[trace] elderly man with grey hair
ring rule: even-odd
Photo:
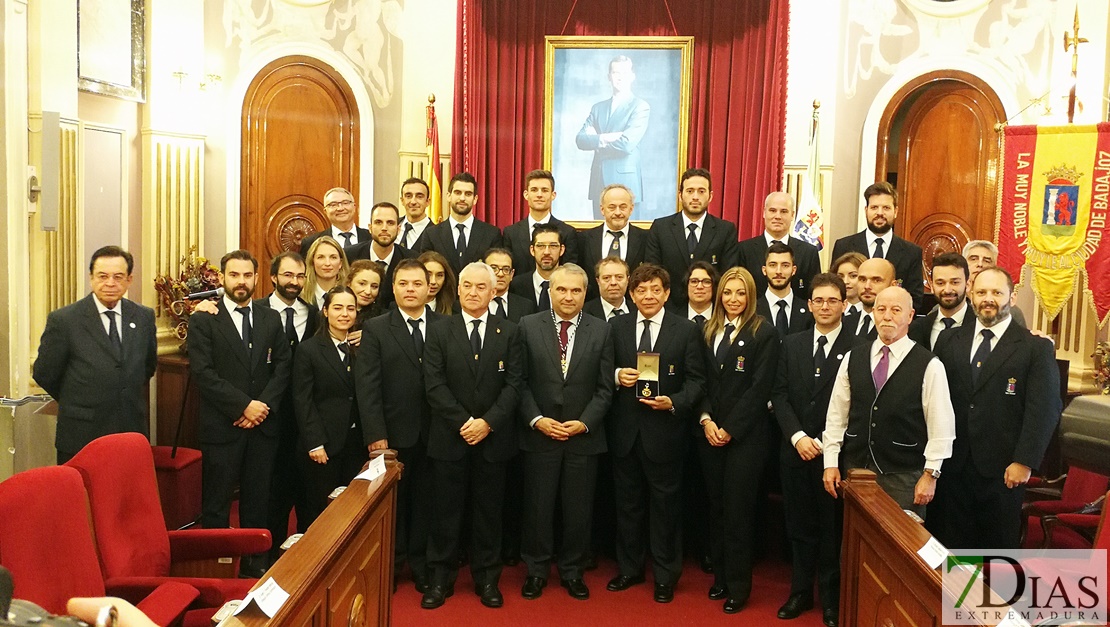
[[[600,202],[600,212],[604,222],[594,228],[583,231],[579,234],[579,265],[587,270],[596,268],[599,261],[608,257],[618,257],[626,263],[630,272],[644,261],[648,231],[632,224],[630,220],[635,206],[636,198],[628,187],[620,184],[609,184],[602,192]],[[587,300],[591,300],[600,296],[599,286],[592,281],[588,287]]]
[[[998,247],[989,240],[971,240],[962,248],[962,255],[967,261],[969,269],[968,292],[970,294],[972,286],[976,277],[982,270],[996,266],[998,257]],[[1010,310],[1011,319],[1021,327],[1028,328],[1027,324],[1022,311],[1016,307]]]

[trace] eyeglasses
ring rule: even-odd
[[[817,298],[815,299],[810,299],[813,308],[820,308],[826,306],[834,307],[842,303],[844,300],[837,298]]]
[[[544,250],[557,250],[563,245],[556,243],[538,243],[532,245],[534,249],[543,251]]]
[[[278,275],[288,281],[295,280],[303,281],[307,279],[306,274],[303,273],[295,274],[291,272],[285,272]]]
[[[340,201],[334,201],[326,204],[324,208],[331,209],[335,209],[341,207],[350,207],[355,205],[354,200],[344,200]]]
[[[513,272],[513,266],[497,266],[491,264],[490,266],[494,273],[498,275],[507,275]]]
[[[713,280],[709,278],[701,279],[692,278],[688,280],[688,284],[692,286],[699,286],[711,287],[713,283]]]

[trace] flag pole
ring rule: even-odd
[[[429,203],[428,214],[434,224],[442,221],[442,188],[440,158],[438,124],[434,105],[436,99],[434,93],[428,96],[428,104],[426,108],[426,143],[428,158],[428,169],[426,178],[429,194]]]

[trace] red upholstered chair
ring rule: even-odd
[[[155,446],[150,448],[153,455],[162,507],[167,529],[175,530],[180,529],[196,521],[201,511],[201,492],[202,462],[200,450],[178,447],[175,455],[171,446]]]
[[[1023,546],[1040,546],[1044,548],[1086,548],[1090,546],[1088,538],[1076,537],[1074,533],[1066,529],[1057,536],[1048,534],[1042,522],[1049,517],[1075,513],[1097,499],[1105,493],[1110,483],[1110,477],[1072,466],[1065,477],[1059,500],[1041,500],[1026,502],[1023,507],[1023,521],[1027,526]]]
[[[89,496],[93,524],[103,575],[109,585],[120,587],[127,586],[139,593],[171,578],[195,586],[201,593],[201,602],[204,606],[219,608],[225,601],[243,598],[256,580],[236,578],[239,556],[269,550],[271,534],[265,529],[190,529],[167,532],[160,502],[150,443],[141,434],[127,433],[104,436],[91,442],[65,464],[79,470]]]
[[[24,471],[0,483],[0,563],[12,572],[14,583],[14,598],[30,601],[55,614],[65,614],[67,599],[76,596],[102,597],[106,594],[120,596],[121,592],[105,584],[97,559],[92,531],[89,526],[88,500],[80,475],[76,470],[61,465]],[[158,625],[169,625],[181,619],[186,609],[200,595],[196,589],[184,583],[169,582],[151,589],[149,596],[136,598],[138,607]]]

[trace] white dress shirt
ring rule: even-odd
[[[779,297],[771,292],[769,287],[765,293],[765,298],[768,304],[771,317],[770,323],[774,324],[779,310],[779,301],[785,302],[785,314],[787,318],[787,324],[789,325],[792,315],[793,294],[792,290],[784,297]]]
[[[691,224],[695,225],[694,234],[696,239],[700,244],[700,238],[702,234],[706,213],[699,215],[696,221],[690,219],[685,212],[682,213],[683,229],[683,235],[684,239],[689,235],[689,227]]]
[[[496,295],[491,298],[488,310],[491,314],[497,314],[497,299],[500,298],[506,318],[508,318],[509,312],[509,294],[507,290],[503,295]]]
[[[601,260],[609,256],[613,241],[615,238],[611,233],[613,230],[603,223],[601,257]],[[627,223],[624,228],[614,231],[621,233],[620,242],[620,256],[622,260],[627,260],[627,256],[629,245],[629,235],[630,229]]]
[[[464,227],[463,231],[465,235],[467,246],[470,243],[473,224],[475,219],[473,213],[470,213],[464,221],[457,221],[453,213],[448,220],[451,233],[452,243],[457,247],[458,243],[459,231],[458,227],[461,223]]]
[[[465,324],[466,335],[469,338],[473,328],[473,322],[478,320],[479,338],[480,336],[481,345],[484,346],[485,340],[485,333],[487,322],[488,312],[480,317],[476,318],[465,312],[460,312]]]
[[[115,312],[116,325],[122,345],[123,326],[122,322],[122,298],[118,301],[113,308],[108,308],[101,303],[99,299],[94,295],[93,300],[96,305],[102,325],[105,331],[106,335],[110,333],[110,327],[109,316],[105,315],[105,312],[110,311]]]
[[[769,232],[765,231],[764,234],[765,240],[768,248],[775,242],[781,243],[785,245],[789,245],[789,232],[781,238],[777,239],[772,236]]]
[[[982,343],[983,339],[981,332],[985,329],[990,329],[993,335],[990,341],[990,347],[992,351],[996,347],[999,340],[1006,331],[1013,319],[1009,314],[1004,320],[997,322],[991,327],[984,326],[981,321],[976,320],[970,355],[972,363],[976,352]]]
[[[349,231],[343,231],[333,224],[330,229],[329,235],[338,242],[341,247],[345,247],[347,245],[346,238],[342,237],[341,233],[347,233],[351,234],[350,243],[351,246],[359,242],[358,237],[358,229],[357,224],[354,224]]]
[[[614,310],[620,309],[625,314],[630,313],[627,299],[622,299],[621,304],[616,308],[603,298],[600,299],[606,321],[612,318]]]
[[[705,311],[696,311],[693,306],[694,305],[688,303],[687,319],[693,321],[696,315],[701,315],[708,321],[712,317],[713,309],[712,303]]]
[[[304,340],[306,331],[309,311],[307,305],[299,299],[295,300],[292,305],[288,305],[274,292],[268,298],[270,306],[274,311],[278,312],[281,319],[283,330],[285,327],[286,309],[292,307],[294,312],[293,317],[295,330],[299,341]]]
[[[946,328],[944,324],[945,317],[942,312],[938,309],[937,314],[930,331],[929,347],[935,346],[939,336]],[[951,328],[959,328],[962,324],[965,312],[968,305],[965,299],[959,309],[950,317],[954,322]]]
[[[229,298],[225,294],[222,299],[225,308],[229,313],[236,328],[243,340],[242,336],[243,316],[235,310],[240,307],[248,307],[248,312],[247,314],[250,318],[250,323],[252,331],[254,327],[253,320],[251,315],[253,311],[252,304],[249,300],[245,305],[240,305],[236,303]]]
[[[416,242],[420,237],[424,231],[431,223],[430,217],[425,216],[425,218],[416,222],[408,222],[407,217],[400,225],[402,236],[404,233],[406,224],[411,224],[412,228],[407,239],[402,240],[402,245],[407,249],[412,250]]]
[[[881,236],[878,236],[869,229],[865,229],[865,236],[867,244],[867,257],[871,258],[875,249],[875,241],[879,239],[883,239],[883,251],[884,259],[887,259],[894,236],[893,229],[889,230]]]
[[[421,309],[421,315],[415,318],[410,317],[402,311],[401,314],[411,336],[412,329],[411,320],[420,320],[419,330],[422,340],[426,340],[427,336],[427,306]]]

